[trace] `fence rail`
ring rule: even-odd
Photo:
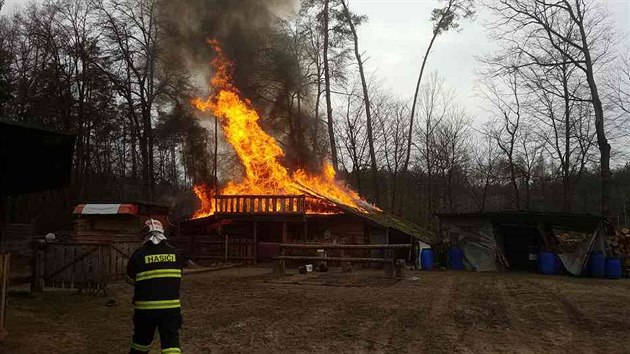
[[[396,249],[409,249],[413,246],[410,244],[377,244],[355,245],[331,244],[297,244],[283,243],[278,245],[280,252],[280,256],[274,258],[276,264],[273,271],[280,274],[285,274],[286,261],[303,261],[307,262],[312,261],[326,262],[371,263],[383,263],[386,277],[403,277],[404,271],[404,260],[395,260],[393,251]],[[306,251],[307,250],[328,250],[339,249],[344,250],[348,249],[353,250],[363,250],[367,251],[371,250],[380,249],[384,250],[384,257],[335,257],[304,255],[287,255],[285,251],[290,249]]]

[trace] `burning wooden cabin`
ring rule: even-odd
[[[310,195],[218,195],[213,199],[217,209],[212,215],[182,222],[180,236],[174,241],[187,257],[198,262],[205,262],[219,260],[244,262],[252,264],[263,261],[269,261],[278,254],[278,244],[283,243],[322,243],[359,244],[417,244],[416,240],[421,240],[426,243],[430,243],[430,234],[415,224],[383,212],[373,207],[369,208],[356,209],[323,197],[317,197]],[[405,250],[397,250],[396,258],[412,260],[416,252]],[[359,251],[342,251],[348,253]],[[313,208],[320,212],[312,212]]]
[[[279,243],[299,241],[357,244],[397,242],[409,244],[412,238],[427,239],[427,235],[417,226],[387,214],[366,202],[355,192],[335,178],[335,168],[325,160],[321,162],[319,171],[291,170],[284,165],[284,151],[276,139],[262,129],[259,123],[260,117],[249,101],[241,96],[239,90],[233,86],[231,78],[231,64],[216,41],[210,41],[216,53],[212,63],[214,74],[210,81],[212,96],[208,98],[195,98],[192,103],[201,112],[206,112],[219,119],[226,141],[233,148],[243,167],[243,178],[240,182],[230,181],[218,191],[201,184],[193,188],[201,203],[201,207],[191,220],[181,223],[180,239],[174,240],[193,260],[204,261],[216,259],[255,262],[269,259],[276,254]],[[408,259],[410,254],[396,256]]]

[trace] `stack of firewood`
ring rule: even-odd
[[[612,254],[617,256],[630,255],[630,228],[622,228],[615,231],[615,235],[609,237],[607,241],[608,246],[610,249]]]

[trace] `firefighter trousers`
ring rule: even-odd
[[[161,354],[177,354],[181,352],[178,332],[182,324],[182,317],[179,309],[165,309],[163,310],[135,310],[134,315],[134,331],[132,339],[130,354],[143,353],[147,353],[150,351],[156,330],[158,331],[161,344]]]

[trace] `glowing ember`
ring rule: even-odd
[[[336,181],[334,167],[327,161],[323,162],[323,175],[309,175],[305,170],[298,170],[292,174],[279,162],[284,152],[275,139],[264,131],[258,123],[259,117],[249,101],[240,97],[239,92],[232,84],[231,75],[231,64],[226,58],[218,42],[213,40],[209,42],[217,54],[212,64],[215,73],[211,80],[211,83],[215,96],[207,99],[195,98],[192,105],[204,112],[210,112],[220,119],[226,139],[233,146],[245,169],[244,180],[238,183],[230,182],[220,191],[220,195],[307,195],[307,213],[327,213],[338,212],[332,204],[314,197],[323,197],[354,208],[360,209],[367,205],[358,194]],[[213,201],[214,190],[203,185],[196,185],[193,190],[201,202],[201,207],[194,215],[194,219],[211,215],[216,211]]]

